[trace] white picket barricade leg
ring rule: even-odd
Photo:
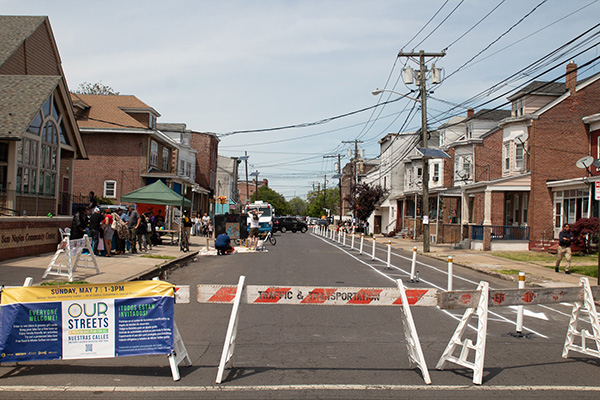
[[[584,295],[582,301],[575,302],[572,311],[563,350],[562,357],[567,359],[569,351],[573,351],[600,358],[600,324],[593,296],[588,278],[580,278],[580,284],[584,289]],[[586,312],[589,317],[592,333],[585,329],[577,330],[580,313]],[[591,340],[595,345],[596,348],[588,348],[586,341]],[[581,345],[574,343],[576,337],[581,338]]]
[[[421,371],[424,380],[426,384],[431,384],[431,380],[421,346],[412,315],[411,311],[402,281],[398,278],[397,284],[401,294],[402,304],[402,320],[409,361],[410,366],[416,365]]]
[[[186,348],[184,344],[176,323],[174,323],[174,350],[168,357],[174,381],[180,381],[180,375],[178,366],[183,360],[186,366],[191,366],[192,362],[190,358]]]
[[[443,369],[445,362],[448,361],[473,370],[473,383],[481,386],[483,373],[485,353],[487,327],[489,286],[488,282],[481,282],[477,289],[480,293],[478,304],[477,308],[468,308],[465,312],[454,333],[436,366],[436,369]],[[463,335],[473,314],[477,314],[478,320],[477,338],[475,344],[469,339],[462,340]],[[475,353],[474,362],[468,361],[469,351],[474,349]],[[458,357],[453,355],[457,346],[463,346]]]
[[[240,276],[229,322],[228,328],[217,375],[216,382],[218,384],[222,382],[225,366],[229,364],[233,355],[235,347],[235,340],[237,335],[237,331],[239,318],[239,308],[244,287],[245,276]]]

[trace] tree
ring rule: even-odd
[[[308,205],[306,215],[317,218],[327,214],[325,208],[329,210],[331,215],[338,215],[339,195],[339,190],[335,188],[325,190],[327,191],[325,195],[322,190],[309,192],[308,195]]]
[[[574,237],[574,250],[576,251],[582,249],[584,253],[589,253],[590,249],[590,245],[592,241],[596,241],[598,233],[599,225],[599,219],[595,217],[591,218],[581,218],[571,225],[571,231]]]
[[[282,195],[267,186],[264,185],[259,187],[257,191],[251,195],[250,201],[253,202],[259,200],[267,202],[273,206],[277,215],[287,215],[291,213],[291,209],[288,203]]]
[[[111,86],[105,85],[101,82],[91,83],[87,82],[81,83],[76,91],[73,92],[76,94],[81,94],[102,95],[118,95],[121,93],[115,91]]]
[[[351,206],[351,209],[356,211],[356,217],[361,221],[367,220],[378,204],[388,192],[379,185],[373,186],[363,183],[355,186],[352,190],[349,196],[344,199],[349,202]]]
[[[307,207],[307,202],[299,197],[294,197],[288,202],[291,209],[291,214],[295,215],[302,216],[306,215]]]

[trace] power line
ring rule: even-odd
[[[403,48],[408,48],[409,44],[423,31],[442,10],[445,7],[449,0],[446,0],[442,5],[423,27],[409,40]]]
[[[464,1],[465,0],[461,0],[457,6],[438,24],[429,34],[416,45],[413,47],[417,48],[426,40],[443,24],[459,7]]]
[[[459,41],[474,29],[498,8],[507,0],[502,0],[490,11],[482,18],[475,24],[469,29],[459,37],[452,42],[443,49],[444,52],[448,50],[450,47]]]

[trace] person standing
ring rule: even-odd
[[[125,222],[123,221],[122,216],[124,214],[122,209],[118,208],[115,212],[112,213],[113,220],[113,224],[116,228],[115,242],[116,247],[115,256],[126,252],[125,251],[126,239],[128,234],[128,230]]]
[[[557,260],[555,266],[555,272],[559,272],[560,263],[564,255],[566,259],[565,274],[571,274],[570,270],[572,253],[570,247],[574,239],[573,235],[570,231],[570,226],[567,222],[563,226],[563,230],[559,234],[559,246],[557,250]]]
[[[85,207],[79,207],[77,213],[74,215],[70,235],[71,240],[79,239],[83,238],[86,232],[87,224],[86,211]]]
[[[139,213],[135,210],[133,206],[129,206],[128,221],[129,238],[131,245],[131,253],[133,254],[137,253],[136,243],[137,239],[137,230],[136,228],[138,224],[140,217]]]
[[[101,225],[103,219],[103,215],[98,207],[93,208],[93,213],[90,218],[89,227],[90,236],[92,240],[93,253],[97,256],[99,255],[98,250],[98,243],[100,239],[100,235]]]
[[[102,225],[103,229],[103,233],[104,247],[106,252],[105,256],[110,258],[112,247],[112,241],[114,230],[112,229],[113,217],[108,209],[104,217]]]
[[[260,227],[260,216],[264,213],[256,211],[258,210],[254,210],[249,212],[250,222],[250,228],[249,232],[250,242],[250,247],[256,249],[258,244],[259,233]]]

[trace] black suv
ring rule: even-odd
[[[306,233],[308,229],[308,225],[304,222],[295,217],[273,217],[273,232],[280,231],[282,234],[289,230],[295,233],[295,232],[299,231],[303,233]]]

